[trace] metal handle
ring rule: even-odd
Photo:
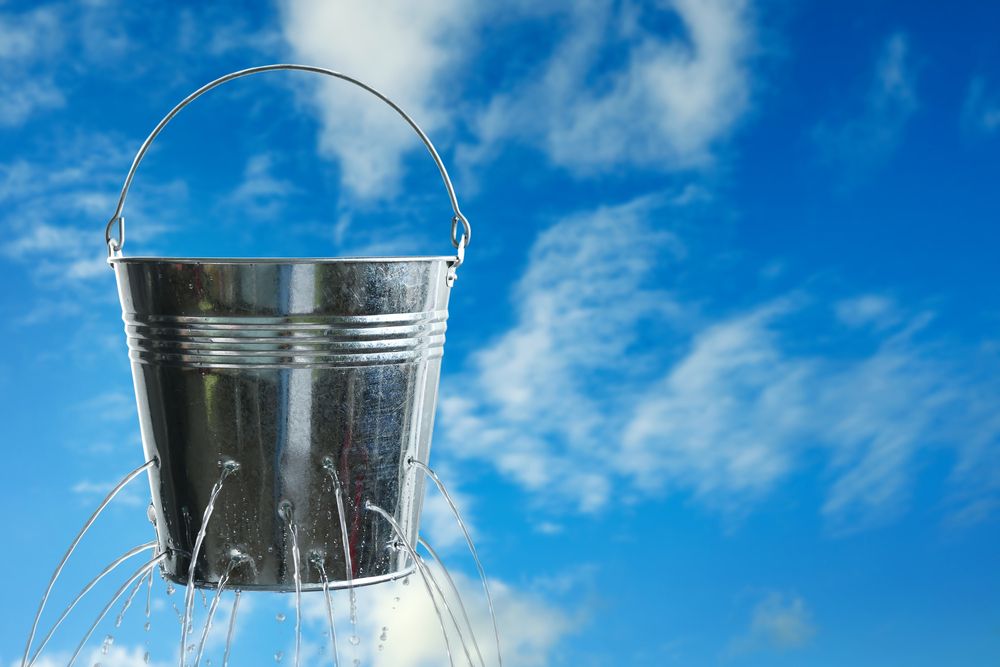
[[[328,75],[354,84],[379,98],[399,114],[415,131],[427,149],[436,164],[447,191],[454,214],[451,223],[451,241],[457,252],[452,271],[464,261],[464,252],[471,238],[471,226],[460,210],[455,191],[446,169],[438,153],[428,137],[410,116],[405,113],[398,105],[376,89],[352,77],[336,71],[314,66],[294,64],[273,64],[245,69],[225,75],[203,86],[189,95],[174,107],[156,126],[142,144],[132,163],[124,182],[115,213],[106,225],[105,240],[109,250],[109,256],[116,257],[121,255],[125,240],[123,210],[127,194],[139,164],[153,141],[170,121],[186,106],[205,93],[233,79],[273,70],[297,70]],[[118,227],[117,238],[112,238],[111,231],[116,222]],[[462,227],[461,237],[458,233],[459,222]]]

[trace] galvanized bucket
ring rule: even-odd
[[[450,291],[471,233],[443,163],[426,135],[396,104],[361,81],[327,69],[300,65],[271,65],[235,72],[205,85],[177,105],[152,131],[133,161],[105,236],[121,299],[145,454],[158,462],[150,469],[151,511],[161,549],[168,554],[162,566],[168,578],[187,585],[190,570],[195,586],[214,586],[226,575],[231,588],[292,590],[297,561],[303,589],[320,588],[324,571],[332,587],[373,583],[407,575],[412,568],[388,521],[364,507],[370,501],[393,516],[412,545],[417,541],[424,478],[408,460],[428,460]],[[124,257],[124,201],[138,165],[154,138],[183,107],[212,88],[233,79],[271,70],[300,70],[328,75],[358,85],[388,103],[417,132],[440,170],[453,210],[451,239],[458,253],[450,256],[322,259],[244,259]],[[346,536],[342,534],[333,478],[342,485]],[[196,538],[204,526],[204,537],[191,570]],[[353,566],[347,572],[344,536]],[[293,553],[292,530],[296,532],[298,553]],[[214,510],[207,511],[215,490]]]

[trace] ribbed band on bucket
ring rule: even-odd
[[[146,315],[126,313],[124,317],[131,359],[138,363],[220,368],[264,368],[329,367],[409,363],[442,357],[448,310],[433,310],[416,313],[340,316],[233,317]]]

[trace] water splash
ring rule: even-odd
[[[223,659],[223,667],[228,667],[232,643],[241,596],[241,592],[238,588],[234,593],[234,600],[232,609],[230,615],[229,625],[227,633],[226,642]]]
[[[465,623],[469,630],[474,647],[481,664],[486,665],[480,650],[473,626],[468,615],[467,610],[460,593],[452,577],[441,559],[431,545],[422,537],[418,537],[418,544],[427,550],[433,561],[439,565],[452,592],[458,603],[460,611]]]
[[[211,516],[214,510],[215,503],[225,481],[228,476],[239,469],[239,463],[233,460],[220,461],[221,472],[218,481],[213,485],[208,502],[204,511],[200,528],[196,537],[190,560],[186,585],[184,614],[182,619],[179,658],[179,667],[185,667],[185,649],[190,629],[194,603],[195,581],[195,572],[198,558],[208,527]]]
[[[301,640],[301,577],[300,554],[298,542],[298,528],[293,521],[293,507],[290,501],[285,500],[280,503],[278,513],[284,519],[291,538],[293,563],[293,578],[295,593],[295,610],[296,614],[294,666],[299,667]]]
[[[437,475],[430,467],[418,460],[410,457],[408,463],[417,467],[423,471],[431,478],[446,501],[462,531],[478,571],[486,597],[491,617],[496,643],[496,647],[499,667],[503,666],[501,647],[501,643],[495,611],[485,572],[477,553],[474,543],[457,507],[444,484]]]
[[[149,572],[167,557],[167,553],[161,553],[146,563],[133,573],[130,577],[116,592],[100,613],[95,621],[90,627],[77,647],[70,660],[66,667],[72,667],[81,652],[92,634],[99,624],[118,600],[134,582]]]
[[[366,500],[364,506],[366,510],[374,512],[380,515],[388,522],[402,546],[406,549],[417,568],[436,612],[445,642],[445,646],[450,666],[454,667],[454,662],[447,631],[436,597],[433,593],[429,579],[415,551],[407,541],[401,529],[395,519],[383,509]]]
[[[81,529],[65,553],[52,575],[38,607],[25,647],[21,663],[21,667],[27,667],[29,663],[28,659],[40,619],[53,588],[65,565],[84,536],[103,511],[126,485],[142,473],[158,462],[154,457],[126,475],[108,494]]]
[[[123,606],[116,618],[115,623],[115,628],[120,628],[125,616],[137,594],[147,578],[151,577],[151,572],[141,578],[137,581],[133,588],[129,593]]]
[[[318,552],[313,552],[310,557],[310,563],[318,570],[323,587],[327,611],[332,651],[333,663],[333,667],[338,667],[340,663],[339,658],[333,605],[329,587],[329,582],[323,561],[323,555]]]
[[[31,667],[38,659],[40,655],[50,641],[56,631],[80,601],[106,576],[127,560],[144,551],[156,548],[156,542],[150,542],[131,549],[112,562],[84,587],[76,597],[66,608],[40,643],[33,656],[26,662],[26,667]]]

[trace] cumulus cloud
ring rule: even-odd
[[[385,3],[347,2],[330,3],[319,0],[288,0],[282,4],[282,30],[292,54],[302,62],[325,64],[356,77],[382,91],[409,113],[428,134],[445,127],[451,117],[448,76],[460,63],[464,53],[463,35],[469,34],[470,16],[475,15],[475,6],[467,0],[450,0],[420,5],[399,0]],[[309,81],[307,85],[322,122],[320,150],[340,160],[343,184],[361,198],[378,198],[392,193],[400,175],[402,155],[413,149],[424,150],[415,134],[395,112],[371,95],[342,81]]]
[[[684,244],[667,232],[644,236],[644,244],[633,243],[642,230],[663,228],[654,221],[676,211],[644,200],[565,219],[541,234],[528,254],[532,262],[513,290],[514,323],[476,353],[442,399],[443,453],[486,461],[548,505],[571,502],[581,511],[598,511],[624,499],[674,492],[690,493],[705,505],[741,513],[799,471],[809,452],[819,452],[829,465],[829,483],[821,510],[832,530],[855,530],[903,511],[923,450],[947,446],[957,455],[951,487],[962,505],[996,497],[1000,481],[988,474],[1000,437],[1000,423],[986,405],[1000,395],[1000,386],[973,349],[942,356],[944,342],[931,333],[932,314],[904,310],[886,295],[866,294],[834,300],[830,306],[804,291],[776,296],[732,314],[706,317],[701,312],[710,292],[679,295],[657,285],[654,265],[684,267]],[[802,332],[816,344],[802,346]]]
[[[754,35],[747,4],[740,0],[713,0],[709,2],[678,0],[649,9],[649,13],[674,15],[683,27],[674,35],[652,27],[656,19],[600,0],[567,6],[569,27],[551,54],[530,81],[494,97],[474,124],[479,143],[463,147],[460,157],[467,162],[478,162],[498,149],[499,143],[515,139],[540,145],[554,163],[580,175],[606,173],[625,165],[664,170],[704,166],[711,162],[714,148],[731,132],[750,105],[750,58],[754,49]]]
[[[411,575],[408,586],[395,583],[358,589],[358,634],[360,641],[355,649],[346,639],[351,630],[345,594],[335,594],[335,620],[342,660],[356,652],[362,664],[391,667],[436,667],[446,660],[445,640],[432,602],[419,576]],[[505,664],[542,667],[551,663],[556,646],[575,631],[583,619],[569,614],[527,589],[519,589],[497,580],[490,580],[490,586],[498,616]],[[497,665],[492,624],[479,582],[459,572],[451,575],[467,609],[479,649],[487,665]],[[303,598],[303,615],[310,640],[303,646],[303,653],[318,661],[330,654],[330,647],[314,640],[328,625],[326,604],[321,594],[310,594]],[[431,564],[431,570],[455,615],[474,661],[479,661],[468,627],[464,623],[458,603],[439,566]],[[465,662],[465,653],[457,630],[442,605],[442,611],[456,665]]]
[[[582,177],[607,172],[627,164],[661,171],[709,165],[719,143],[734,129],[750,105],[750,64],[755,42],[751,13],[743,0],[677,0],[640,11],[601,0],[579,3],[511,3],[500,11],[457,0],[417,8],[406,3],[324,3],[317,0],[289,0],[283,4],[283,33],[292,53],[302,61],[331,64],[374,85],[403,106],[433,136],[450,141],[449,126],[470,127],[473,139],[459,146],[456,157],[466,166],[484,161],[499,152],[503,144],[518,140],[543,150],[554,163]],[[408,127],[379,103],[345,85],[311,82],[312,100],[323,122],[320,147],[342,163],[344,184],[360,197],[373,198],[391,194],[400,176],[402,155],[419,146]],[[497,25],[545,31],[556,45],[549,52],[548,41],[528,44],[529,72],[513,67],[496,78],[505,83],[478,104],[459,99],[474,70],[470,63],[486,56],[468,36]],[[664,17],[679,19],[681,29],[667,35],[662,29]]]
[[[916,91],[916,75],[911,46],[905,34],[897,32],[889,36],[883,44],[874,67],[868,89],[859,106],[843,109],[840,117],[824,120],[815,128],[814,137],[824,160],[844,171],[849,182],[883,165],[898,147],[908,123],[918,108],[918,99]]]

